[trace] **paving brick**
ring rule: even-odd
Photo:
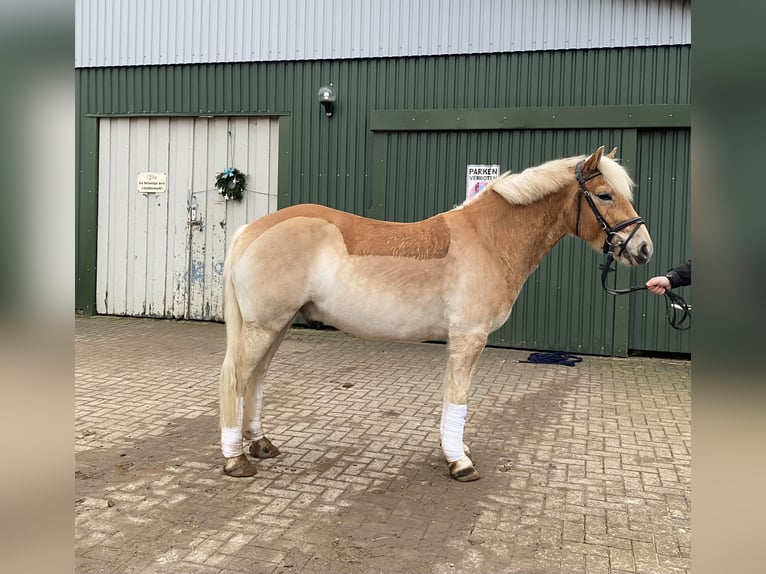
[[[264,429],[283,454],[275,459],[257,461],[258,475],[248,480],[221,476],[218,438],[217,379],[226,345],[221,324],[108,317],[78,317],[75,322],[76,452],[75,547],[78,573],[110,572],[215,574],[243,572],[523,572],[527,574],[631,573],[674,574],[691,571],[691,401],[690,362],[661,359],[588,357],[574,369],[516,363],[529,353],[504,349],[486,349],[480,360],[470,395],[466,434],[483,480],[463,485],[450,479],[437,441],[446,350],[443,345],[368,342],[330,331],[291,330],[273,361],[264,394]]]

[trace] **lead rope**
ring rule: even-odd
[[[671,327],[677,330],[684,331],[690,329],[691,325],[691,308],[680,295],[670,290],[666,290],[664,294],[666,306],[666,316]],[[602,286],[605,291],[613,295],[622,295],[648,289],[645,285],[637,286],[633,286],[623,289],[613,289],[608,287],[606,280],[609,273],[613,271],[612,267],[614,263],[613,255],[611,251],[607,253],[607,258],[605,263],[601,265],[602,272],[601,277]]]

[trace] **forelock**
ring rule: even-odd
[[[634,183],[630,176],[621,164],[614,160],[603,155],[599,163],[599,170],[610,187],[616,192],[632,202],[633,200],[633,193]]]

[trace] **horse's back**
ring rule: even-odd
[[[443,216],[438,215],[425,220],[411,223],[399,223],[371,219],[315,204],[300,204],[285,208],[256,220],[249,224],[243,235],[243,240],[248,243],[268,230],[280,225],[291,219],[300,218],[325,222],[335,227],[339,231],[346,249],[349,255],[370,256],[388,256],[421,259],[440,259],[446,257],[450,244],[450,232]]]

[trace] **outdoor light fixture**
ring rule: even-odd
[[[332,85],[320,87],[318,94],[319,103],[325,108],[326,117],[331,117],[334,111],[336,98],[336,93]]]

